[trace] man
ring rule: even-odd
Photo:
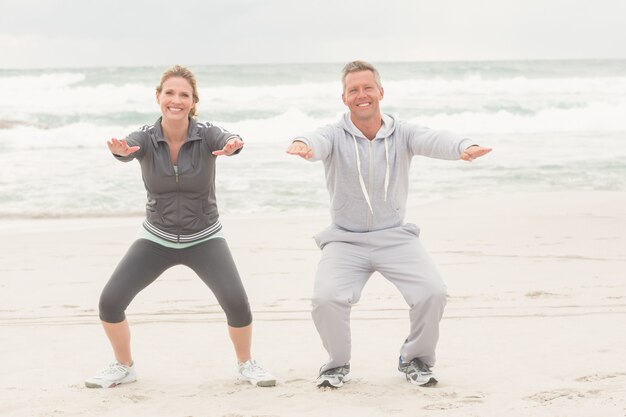
[[[446,301],[446,287],[435,265],[418,240],[419,230],[416,225],[404,222],[410,163],[414,155],[453,160],[460,159],[469,161],[489,153],[491,149],[475,145],[468,139],[443,131],[434,131],[414,124],[404,123],[380,110],[380,101],[385,97],[378,71],[368,62],[354,61],[344,66],[342,100],[349,110],[340,121],[294,139],[286,152],[313,161],[321,159],[324,163],[327,186],[331,199],[332,224],[314,238],[323,252],[315,278],[312,317],[330,359],[321,367],[317,383],[319,387],[339,388],[349,380],[351,345],[349,314],[352,305],[358,302],[362,289],[373,272],[378,271],[397,287],[410,307],[410,332],[401,347],[398,368],[413,385],[433,386],[438,382],[431,369],[435,362],[435,350],[439,334],[439,324]]]

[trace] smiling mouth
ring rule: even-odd
[[[178,108],[168,107],[168,110],[172,112],[181,112],[182,110],[182,108]]]
[[[372,103],[367,102],[369,103],[365,103],[357,104],[357,107],[366,107],[370,105]]]

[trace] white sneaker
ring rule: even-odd
[[[89,388],[112,388],[122,384],[135,382],[137,379],[134,363],[129,366],[120,363],[116,361],[114,361],[95,375],[85,381],[85,386]]]
[[[238,379],[242,381],[246,381],[254,385],[261,387],[272,387],[276,385],[276,381],[274,377],[252,359],[238,364],[238,372],[239,374]]]

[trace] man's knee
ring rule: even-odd
[[[357,297],[353,296],[348,296],[339,294],[330,290],[316,290],[313,295],[311,300],[313,308],[325,308],[343,306],[349,306],[357,302]]]
[[[422,287],[418,290],[414,291],[406,297],[407,303],[412,307],[418,305],[428,304],[432,305],[445,306],[448,294],[446,286],[441,282],[437,282]]]

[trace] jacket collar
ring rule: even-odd
[[[387,138],[391,136],[395,130],[397,117],[396,116],[384,113],[381,113],[381,117],[382,121],[381,126],[374,139],[374,140]],[[350,134],[356,137],[365,138],[365,135],[356,127],[352,121],[350,116],[350,112],[345,112],[339,122],[340,126],[346,131]]]
[[[190,117],[188,130],[187,137],[184,142],[187,142],[197,140],[201,140],[201,137],[197,128],[197,123],[194,119]],[[154,126],[152,138],[155,145],[156,146],[158,142],[166,142],[161,125],[162,117],[159,117],[155,123]]]

